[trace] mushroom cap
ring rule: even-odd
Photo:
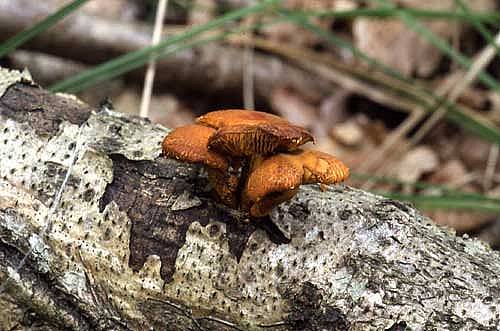
[[[224,127],[216,131],[209,139],[209,148],[224,153],[237,157],[251,156],[257,154],[264,155],[268,155],[278,151],[291,151],[297,149],[300,145],[313,140],[312,136],[303,128],[289,124],[277,123],[273,124],[267,123],[255,125],[242,124]]]
[[[224,172],[228,169],[228,160],[221,155],[211,150],[209,150],[208,145],[209,138],[214,134],[215,129],[201,125],[194,124],[177,128],[169,133],[164,139],[162,144],[162,148],[164,156],[186,162],[193,163],[200,163],[217,170]]]
[[[329,154],[317,151],[305,151],[301,150],[293,154],[279,154],[266,159],[252,170],[249,176],[242,195],[243,207],[249,209],[251,215],[255,217],[261,217],[267,214],[276,206],[294,196],[297,192],[300,185],[313,183],[330,184],[337,183],[347,178],[349,174],[349,169],[339,160]]]
[[[246,124],[252,124],[254,125],[266,123],[270,123],[283,122],[288,123],[286,120],[278,116],[263,112],[248,110],[228,109],[230,110],[224,110],[209,112],[197,118],[196,122],[200,124],[212,127],[218,129],[227,126]]]
[[[212,112],[202,116],[197,119],[198,123],[213,127],[218,129],[214,135],[209,139],[209,148],[238,157],[251,156],[256,154],[265,155],[271,154],[278,151],[289,151],[294,150],[303,144],[314,140],[313,136],[303,128],[292,124],[284,119],[274,115],[262,112],[243,110],[225,110]]]
[[[304,169],[304,175],[302,181],[303,184],[319,183],[324,184],[336,184],[346,179],[349,175],[349,168],[344,163],[328,153],[312,150],[308,150],[304,151],[301,151],[297,156]]]
[[[301,183],[304,172],[300,163],[285,154],[278,154],[265,160],[254,169],[250,173],[242,195],[242,203],[243,207],[250,210],[250,214],[255,217],[260,217],[266,215],[278,204],[291,198],[297,191]]]

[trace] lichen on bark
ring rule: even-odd
[[[168,130],[142,119],[124,116],[107,109],[94,109],[68,95],[54,95],[11,73],[8,83],[0,93],[0,282],[0,307],[12,314],[10,318],[0,318],[0,330],[18,325],[28,329],[41,324],[53,329],[97,330],[120,329],[136,330],[148,328],[174,330],[429,330],[497,330],[500,325],[500,255],[475,239],[457,237],[448,230],[439,228],[409,205],[345,186],[336,186],[323,193],[315,186],[304,186],[292,200],[279,206],[270,216],[275,228],[253,222],[245,223],[232,211],[214,201],[203,168],[161,158],[160,144]],[[60,205],[52,212],[51,205],[70,168]],[[280,230],[290,241],[274,240],[273,231]],[[17,268],[27,252],[28,256],[24,267]],[[0,69],[0,84],[7,79]]]

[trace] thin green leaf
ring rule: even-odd
[[[390,198],[414,203],[419,209],[433,210],[434,209],[455,210],[459,210],[480,212],[493,213],[497,214],[500,213],[500,200],[485,197],[481,198],[476,197],[447,195],[440,196],[426,195],[410,195],[386,192],[377,192],[380,194]]]
[[[350,174],[350,178],[357,180],[369,180],[376,183],[381,183],[404,187],[408,187],[421,190],[425,190],[443,196],[466,197],[470,199],[477,199],[481,200],[486,199],[490,199],[485,196],[479,193],[467,192],[460,191],[456,189],[443,185],[433,184],[419,181],[413,182],[403,181],[392,177],[382,176],[377,176],[359,173],[354,172]]]
[[[395,192],[377,191],[372,192],[390,198],[415,203],[419,209],[436,209],[455,210],[453,209],[496,213],[500,212],[500,200],[488,197],[478,193],[460,191],[443,185],[432,184],[423,182],[409,182],[390,177],[367,175],[369,174],[351,173],[351,179],[370,180],[374,182],[395,185],[405,187],[412,187],[416,189],[420,189],[431,193],[421,194],[404,194]]]
[[[360,9],[346,10],[307,11],[300,11],[307,16],[321,17],[340,18],[372,17],[383,18],[388,18],[397,16],[399,12],[404,12],[410,14],[415,17],[426,19],[439,20],[452,20],[469,21],[472,17],[475,21],[498,25],[500,22],[500,12],[483,12],[471,11],[467,14],[463,13],[458,13],[453,11],[427,10],[412,8],[358,8]]]
[[[500,55],[500,48],[495,41],[495,37],[491,34],[479,19],[473,15],[469,7],[465,4],[463,0],[455,0],[455,1],[468,19],[476,29],[488,42],[491,45],[495,48],[497,55]]]
[[[17,34],[6,41],[0,45],[0,58],[4,56],[24,43],[51,27],[85,3],[89,0],[75,0],[63,7],[53,14],[45,18],[45,19],[29,28]]]
[[[103,79],[96,79],[96,77],[105,77],[104,79],[109,79],[117,76],[125,72],[123,68],[127,67],[127,71],[140,66],[147,62],[152,56],[156,56],[163,51],[167,54],[172,54],[165,50],[169,47],[174,47],[180,43],[185,42],[209,30],[218,28],[227,23],[237,20],[250,14],[263,11],[271,6],[280,2],[282,0],[266,0],[252,6],[233,11],[202,25],[196,26],[178,35],[164,40],[155,46],[151,46],[132,52],[123,55],[112,60],[96,66],[77,75],[55,84],[48,88],[52,91],[75,91],[79,89],[79,85],[85,84],[86,80],[102,81]]]

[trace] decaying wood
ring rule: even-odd
[[[125,53],[149,46],[151,41],[151,29],[144,25],[115,21],[78,12],[54,27],[22,46],[28,49],[43,52],[87,64],[98,64]],[[155,86],[163,85],[173,90],[234,94],[242,91],[243,54],[245,50],[217,43],[212,43],[208,45],[180,51],[158,61],[155,79]],[[256,52],[254,56],[254,68],[255,92],[258,97],[267,99],[275,87],[288,87],[309,98],[316,101],[331,91],[332,84],[320,77],[313,77],[306,72],[275,57]],[[0,0],[0,40],[23,30],[56,10],[57,6],[54,1]],[[144,75],[141,69],[128,74],[130,78],[142,80]]]
[[[248,223],[238,218],[238,214],[217,204],[211,195],[204,171],[198,167],[160,157],[160,142],[168,130],[138,118],[127,117],[103,108],[93,109],[69,95],[53,95],[34,85],[26,75],[0,70],[0,285],[0,329],[51,330],[456,330],[497,330],[500,326],[500,255],[479,241],[459,237],[434,225],[411,206],[345,186],[334,187],[323,193],[316,186],[304,186],[296,197],[276,209],[269,220]],[[58,203],[57,192],[63,186],[62,200]],[[27,252],[26,264],[20,263]]]

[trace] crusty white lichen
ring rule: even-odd
[[[151,283],[164,284],[161,278],[148,281],[146,275],[134,273],[128,267],[130,228],[130,222],[126,214],[120,211],[115,203],[110,203],[103,212],[99,211],[99,199],[112,179],[112,162],[106,154],[95,149],[103,139],[108,138],[108,128],[114,124],[110,117],[122,118],[117,114],[104,112],[93,114],[83,130],[79,130],[78,126],[67,123],[62,124],[57,135],[45,138],[38,136],[25,125],[6,118],[0,122],[0,130],[3,145],[0,151],[0,173],[2,189],[0,200],[0,208],[14,208],[23,218],[22,222],[6,218],[1,227],[9,232],[11,243],[26,240],[29,245],[27,249],[37,263],[36,267],[40,272],[55,275],[57,281],[68,294],[77,295],[81,301],[91,305],[98,305],[93,299],[84,273],[91,273],[95,282],[108,288],[111,294],[106,298],[139,321],[137,310],[131,297],[145,298],[149,291],[141,290],[143,286],[151,288]],[[142,152],[141,157],[152,159],[159,155],[158,146],[165,133],[164,129],[148,130],[147,134],[137,128],[144,128],[144,122],[137,120],[128,127],[121,124],[122,131],[130,140],[121,146],[128,157],[137,158],[136,150]],[[71,161],[71,154],[75,148],[79,149],[68,183],[64,189],[60,206],[51,214],[51,209],[55,194],[60,187]],[[150,146],[156,146],[154,154]],[[39,201],[34,197],[39,192]],[[130,287],[124,288],[125,283]],[[5,274],[1,279],[5,281]]]
[[[22,82],[29,83],[33,83],[31,75],[27,69],[26,69],[21,72],[16,70],[12,70],[0,68],[0,98],[10,86],[16,83]]]

